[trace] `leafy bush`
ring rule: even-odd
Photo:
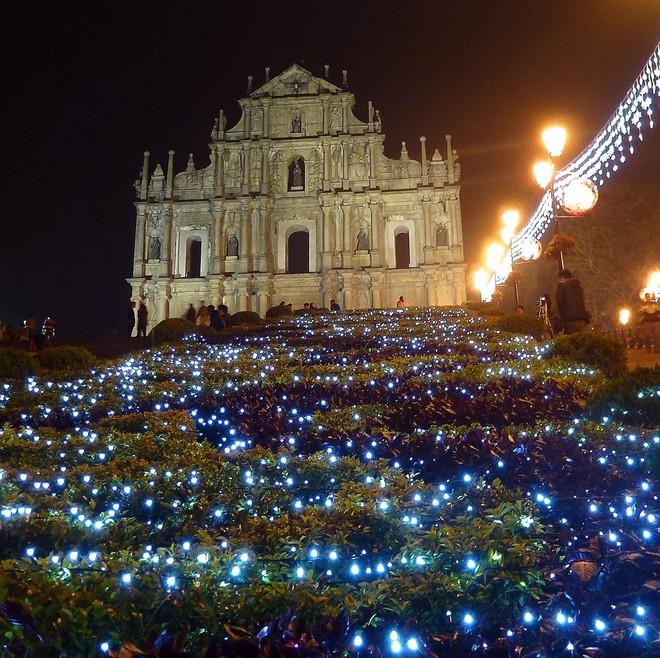
[[[162,321],[156,325],[152,331],[153,335],[154,343],[158,344],[166,342],[174,342],[183,340],[186,337],[191,335],[209,338],[217,335],[216,330],[208,326],[198,326],[185,319],[179,318],[171,318]]]
[[[227,327],[233,327],[246,324],[251,324],[260,325],[264,323],[260,316],[256,312],[250,311],[240,311],[229,316],[225,316],[225,322]]]
[[[90,351],[82,347],[70,346],[66,346],[49,347],[37,353],[36,358],[44,369],[49,370],[63,370],[68,369],[83,370],[88,369],[96,363],[97,359]]]
[[[594,392],[587,403],[585,414],[590,418],[599,422],[604,416],[615,421],[638,424],[651,427],[660,424],[660,369],[657,365],[654,369],[639,368],[606,383]]]
[[[19,379],[34,374],[38,371],[40,364],[31,356],[26,352],[22,350],[14,348],[5,348],[0,350],[0,380],[5,379]]]
[[[266,319],[272,319],[281,317],[285,316],[289,316],[293,315],[291,305],[278,305],[272,307],[267,310],[266,315]]]
[[[626,370],[626,355],[624,346],[599,334],[585,331],[559,337],[552,341],[548,350],[545,354],[545,358],[562,358],[598,368],[610,377],[621,376]]]
[[[537,339],[541,339],[544,332],[544,326],[541,320],[532,316],[524,314],[507,314],[498,318],[495,322],[495,326],[502,331],[526,335],[530,335]]]

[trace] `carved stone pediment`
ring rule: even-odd
[[[250,98],[273,97],[281,97],[301,95],[317,95],[323,93],[340,93],[341,89],[324,79],[313,76],[311,72],[308,71],[298,64],[294,64],[282,73],[251,93]]]

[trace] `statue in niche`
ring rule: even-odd
[[[436,233],[436,247],[448,247],[449,245],[448,231],[445,224],[439,224]]]
[[[296,109],[292,118],[292,133],[301,133],[301,117],[300,110]]]
[[[341,179],[342,155],[343,155],[342,148],[343,148],[341,144],[334,144],[332,147],[331,157],[332,173],[332,178],[336,180]]]
[[[299,156],[292,161],[289,167],[289,190],[304,190],[304,161]]]
[[[235,234],[232,233],[229,237],[227,243],[227,249],[226,253],[227,257],[237,257],[238,255],[239,242]]]
[[[357,242],[356,251],[363,251],[368,250],[368,237],[366,229],[362,228],[359,232],[357,238]]]
[[[363,154],[359,152],[359,147],[355,144],[349,157],[349,168],[351,180],[362,180],[366,178],[365,158]]]
[[[161,242],[160,237],[156,236],[152,236],[150,239],[148,256],[149,260],[159,260],[161,252]]]
[[[336,104],[331,107],[330,126],[331,130],[339,130],[341,127],[341,107]]]
[[[457,181],[460,179],[461,171],[461,165],[459,161],[458,160],[458,155],[456,150],[455,149],[452,151],[453,155],[453,163],[455,180]]]

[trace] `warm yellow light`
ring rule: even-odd
[[[520,220],[520,214],[517,210],[513,209],[509,209],[502,214],[502,219],[506,228],[513,234],[514,234]]]
[[[598,192],[596,187],[592,182],[587,179],[575,179],[566,185],[562,190],[561,203],[562,207],[569,213],[573,215],[581,215],[593,209],[597,202],[598,198]]]
[[[489,273],[483,269],[479,269],[474,273],[474,277],[473,281],[474,283],[474,287],[481,292],[485,289],[489,281],[490,277]]]
[[[626,308],[624,308],[619,311],[619,321],[623,326],[627,325],[630,319],[630,314],[631,316],[630,310]]]
[[[503,259],[504,255],[504,246],[500,243],[493,243],[487,247],[486,254],[486,263],[488,268],[493,272],[498,269]]]
[[[566,140],[566,129],[556,126],[546,129],[542,134],[542,140],[551,158],[558,158],[562,154]]]
[[[510,245],[514,234],[509,228],[505,227],[500,230],[500,237],[504,244]]]
[[[654,271],[650,276],[648,282],[647,287],[653,291],[660,290],[660,271]]]
[[[537,162],[533,167],[533,171],[536,182],[543,189],[547,189],[551,183],[554,173],[554,164],[546,160]]]

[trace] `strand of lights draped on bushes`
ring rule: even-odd
[[[643,142],[645,128],[651,129],[655,127],[653,110],[660,106],[660,42],[625,97],[607,123],[585,150],[565,167],[557,172],[555,182],[555,195],[561,199],[563,189],[569,182],[581,178],[591,180],[599,189],[635,152],[635,141]],[[541,239],[552,223],[553,217],[551,195],[548,190],[526,224],[516,235],[512,244],[513,259],[518,260],[526,244]],[[507,253],[494,275],[494,280],[490,288],[505,282],[511,270],[511,253]]]

